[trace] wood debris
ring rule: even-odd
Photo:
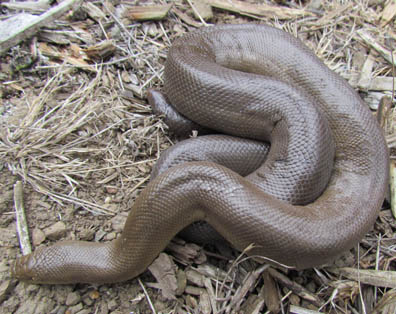
[[[380,21],[382,26],[384,26],[389,23],[395,17],[396,13],[396,2],[392,0],[388,0],[386,5],[380,16]]]
[[[39,13],[40,13],[49,9],[50,7],[50,0],[40,0],[38,1],[27,1],[7,2],[3,2],[1,5],[8,8],[8,9],[17,10],[22,10],[30,12]]]
[[[172,4],[168,4],[170,5],[158,5],[142,6],[138,6],[130,7],[125,13],[125,17],[127,17],[132,20],[140,21],[151,20],[160,20],[164,19],[167,15],[172,6]]]
[[[268,5],[263,3],[259,4],[253,4],[246,2],[238,0],[206,0],[206,3],[216,8],[252,17],[261,16],[273,18],[284,19],[294,18],[298,16],[311,16],[314,15],[310,12],[302,9],[298,9]]]
[[[23,186],[21,181],[18,181],[14,186],[14,201],[16,216],[17,228],[17,232],[20,245],[23,256],[24,255],[30,254],[32,251],[28,228],[25,211],[23,197]]]
[[[391,160],[390,163],[390,184],[391,204],[391,208],[393,216],[396,220],[396,162],[395,160]]]
[[[211,6],[204,0],[196,0],[194,1],[189,1],[190,6],[192,7],[195,18],[204,20],[206,21],[212,19],[214,15],[213,16],[213,11]]]
[[[395,56],[392,56],[392,52],[385,48],[380,44],[378,42],[370,33],[362,29],[357,31],[357,33],[364,41],[364,42],[372,48],[376,50],[384,59],[395,66],[396,66]]]
[[[6,52],[10,48],[14,46],[20,42],[30,37],[36,33],[38,29],[49,24],[49,23],[63,14],[73,6],[78,0],[65,0],[60,4],[44,13],[36,18],[31,16],[27,20],[25,13],[20,21],[25,19],[26,23],[21,23],[16,27],[12,27],[6,24],[8,20],[0,22],[0,30],[4,31],[5,30],[12,32],[0,34],[0,55]]]
[[[176,299],[176,293],[180,294],[185,290],[178,287],[178,281],[176,277],[176,266],[170,256],[162,252],[158,257],[149,267],[150,271],[157,280],[158,284],[153,285],[160,289],[163,296],[168,299]]]
[[[341,268],[337,269],[332,269],[332,271],[342,275],[347,278],[355,280],[362,283],[367,284],[374,286],[384,287],[389,288],[396,288],[396,272],[392,271],[371,270],[350,268]]]

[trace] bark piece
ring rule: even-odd
[[[72,8],[73,5],[81,0],[65,0],[58,5],[52,8],[46,12],[36,17],[31,15],[28,19],[25,13],[24,18],[25,22],[20,21],[13,27],[8,24],[10,22],[7,20],[0,22],[0,29],[2,32],[0,35],[0,55],[7,51],[10,48],[16,45],[20,42],[32,36],[42,27],[48,25],[52,21],[61,16],[67,11]],[[14,17],[11,19],[15,20],[18,19]]]
[[[18,236],[21,249],[23,255],[30,254],[32,252],[28,228],[23,201],[23,187],[21,181],[17,181],[14,187],[14,204],[16,213],[17,229]]]
[[[302,298],[308,301],[318,307],[319,307],[325,303],[323,300],[313,293],[312,293],[305,288],[299,284],[291,280],[286,276],[283,274],[272,268],[269,268],[268,271],[273,278],[291,290],[296,294]]]
[[[170,256],[162,252],[158,257],[148,268],[153,275],[156,279],[158,283],[158,288],[160,289],[163,296],[168,299],[175,300],[176,298],[176,292],[178,289],[177,279],[175,269],[176,271],[176,266]]]
[[[332,268],[331,271],[337,274],[339,274],[349,279],[352,279],[368,285],[383,287],[392,288],[396,288],[396,272],[392,271],[371,270],[363,269],[358,269],[347,267],[343,268]]]
[[[385,26],[387,24],[393,19],[396,14],[396,3],[394,0],[390,0],[386,5],[380,17],[380,20],[381,26]]]
[[[167,15],[169,11],[172,6],[172,4],[168,4],[166,5],[161,5],[139,6],[134,6],[127,9],[125,13],[125,17],[129,18],[129,19],[137,21],[152,20],[160,20],[164,19]]]
[[[283,19],[287,19],[294,18],[298,16],[312,16],[312,13],[302,9],[298,9],[268,5],[263,3],[261,4],[253,4],[242,1],[234,0],[207,0],[207,3],[216,8],[253,17],[256,16],[263,16],[273,18]]]

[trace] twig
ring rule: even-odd
[[[23,187],[21,181],[17,181],[14,187],[14,205],[16,214],[17,228],[17,232],[22,253],[24,255],[30,254],[32,252],[29,235],[25,212],[24,208],[23,197]]]
[[[357,31],[357,34],[362,38],[364,42],[375,50],[383,56],[383,58],[391,64],[395,65],[392,55],[392,54],[393,53],[386,49],[376,42],[376,40],[366,31],[362,29],[361,29]]]
[[[157,314],[157,313],[147,292],[147,291],[144,286],[140,279],[138,279],[139,284],[143,290],[144,294],[145,294],[147,301],[148,302],[150,307],[152,311],[152,313]]]

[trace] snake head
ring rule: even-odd
[[[33,253],[23,256],[17,259],[14,264],[10,267],[11,276],[21,281],[32,283],[46,283],[45,276],[40,275],[40,264],[42,263],[41,258],[43,256],[41,253],[42,250],[38,249]]]
[[[28,255],[20,257],[16,261],[11,267],[11,276],[22,281],[37,284],[62,284],[85,283],[105,283],[116,282],[129,279],[135,274],[131,275],[123,269],[119,270],[116,264],[112,263],[114,254],[111,253],[112,246],[111,242],[107,243],[99,243],[80,241],[61,241],[49,246],[37,248],[34,252]]]
[[[65,271],[67,274],[67,269],[64,264],[68,262],[65,258],[65,253],[62,249],[62,245],[54,245],[46,247],[38,247],[33,253],[17,258],[17,259],[10,269],[11,276],[21,281],[36,284],[57,284],[62,276],[65,276]],[[67,283],[69,282],[59,282],[61,283]]]

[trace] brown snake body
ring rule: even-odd
[[[383,200],[388,177],[388,152],[382,131],[369,110],[354,90],[341,78],[330,70],[298,40],[284,32],[265,25],[229,25],[202,29],[188,34],[174,44],[169,53],[165,70],[165,98],[153,91],[149,100],[155,105],[168,101],[185,117],[204,127],[237,137],[217,135],[190,140],[175,147],[160,160],[152,180],[136,200],[129,215],[121,237],[110,243],[60,242],[20,258],[12,269],[13,275],[23,280],[48,283],[99,282],[115,282],[132,278],[142,273],[176,233],[196,221],[206,221],[236,248],[242,250],[252,243],[256,245],[248,254],[267,258],[276,262],[301,269],[322,264],[355,245],[373,225]],[[271,141],[271,149],[266,157],[267,147],[261,141]]]

